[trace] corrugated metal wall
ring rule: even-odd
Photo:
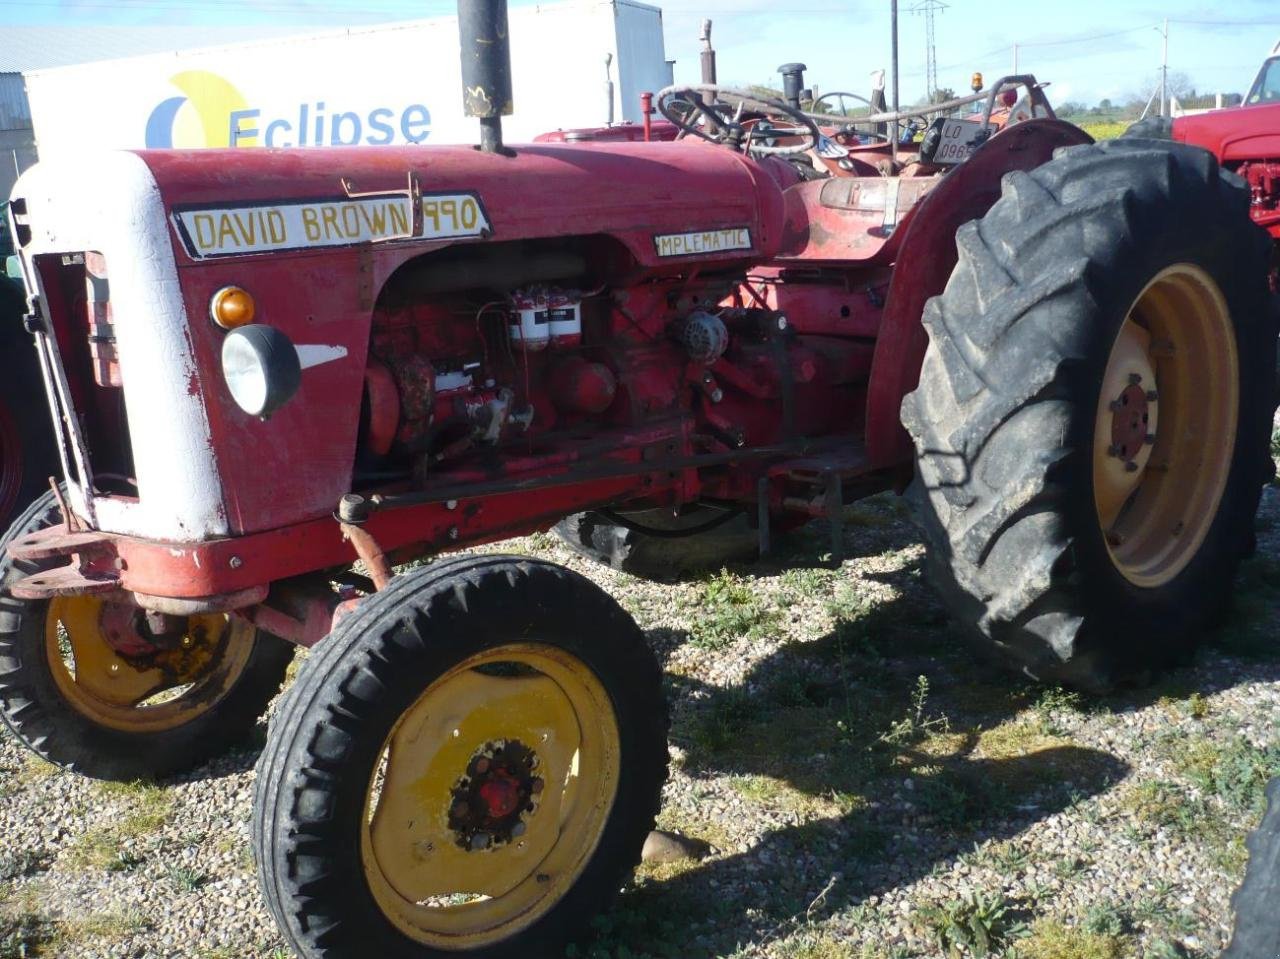
[[[32,126],[23,77],[20,73],[0,73],[0,130],[29,130]]]

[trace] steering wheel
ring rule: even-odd
[[[668,87],[658,93],[657,108],[663,117],[678,127],[682,135],[692,135],[714,143],[722,143],[751,154],[782,156],[804,153],[816,148],[822,137],[815,123],[801,111],[784,102],[756,96],[748,92],[710,85]],[[792,126],[778,126],[767,118],[781,115],[792,122]],[[799,143],[782,145],[771,141],[785,137],[799,137]],[[743,117],[747,112],[764,115],[761,119]]]
[[[848,115],[850,107],[845,104],[847,99],[866,106],[869,114],[875,114],[875,107],[869,99],[858,94],[840,91],[834,91],[816,98],[807,116],[821,123],[842,120],[847,122],[839,126],[836,137],[839,142],[844,142],[842,135],[847,134],[870,138],[872,144],[887,144],[890,138],[887,134],[868,132],[855,129],[857,124],[867,125],[862,117]],[[828,101],[833,101],[838,105],[829,112],[824,112],[819,108]]]
[[[845,101],[852,100],[866,106],[870,114],[875,112],[874,106],[869,99],[860,95],[847,92],[837,91],[822,95],[813,102],[811,108],[811,113],[826,116],[846,118],[850,116]],[[835,100],[837,106],[826,111],[819,108],[828,100]]]

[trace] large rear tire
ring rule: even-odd
[[[0,718],[19,740],[45,759],[98,779],[129,780],[161,777],[193,767],[246,737],[279,690],[293,653],[293,645],[221,614],[188,617],[181,628],[160,639],[144,633],[140,610],[99,596],[60,597],[50,601],[21,600],[9,594],[9,583],[53,564],[11,561],[4,552],[9,540],[58,523],[61,514],[50,491],[30,505],[0,543]],[[126,653],[119,648],[122,637],[132,644]]]
[[[564,944],[588,930],[591,917],[607,906],[635,867],[657,812],[667,766],[666,719],[660,667],[631,617],[586,578],[551,564],[518,556],[458,557],[396,578],[388,588],[366,599],[307,660],[275,716],[255,780],[252,831],[264,897],[289,945],[307,959],[424,959],[451,955],[520,957],[564,955]]]
[[[915,440],[918,470],[911,492],[929,549],[929,572],[954,613],[1009,662],[1036,678],[1100,691],[1144,676],[1188,654],[1228,598],[1237,564],[1249,547],[1261,485],[1266,479],[1275,391],[1276,324],[1266,282],[1271,242],[1248,220],[1249,191],[1205,152],[1182,144],[1122,140],[1064,150],[1037,170],[1007,174],[1001,198],[983,218],[957,231],[959,262],[943,294],[930,301],[923,317],[930,340],[918,386],[903,402],[903,421]]]

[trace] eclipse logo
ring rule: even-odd
[[[237,89],[223,78],[205,71],[188,71],[173,76],[170,82],[186,95],[163,100],[152,112],[147,122],[145,141],[147,148],[173,148],[226,147],[231,145],[229,115],[247,109],[247,102]],[[237,145],[252,146],[257,145],[242,138]]]
[[[420,143],[430,136],[431,114],[424,104],[408,104],[398,111],[380,106],[362,113],[346,111],[327,113],[324,102],[302,103],[287,116],[265,116],[261,109],[250,107],[245,97],[224,78],[205,71],[188,71],[171,77],[171,83],[186,95],[162,100],[148,118],[145,137],[146,148],[345,146],[365,144]]]

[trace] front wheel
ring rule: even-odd
[[[8,584],[45,567],[31,562],[16,563],[2,554],[9,541],[52,525],[61,518],[52,492],[47,492],[20,517],[0,545],[0,717],[18,739],[47,760],[96,778],[123,780],[160,777],[188,769],[216,755],[248,734],[281,686],[294,647],[222,613],[173,619],[162,634],[151,632],[140,609],[102,596],[59,597],[48,601],[21,600],[9,594]]]
[[[263,894],[285,938],[304,957],[523,956],[558,955],[611,900],[637,863],[657,810],[668,761],[660,669],[634,622],[613,600],[584,578],[552,564],[512,556],[456,558],[401,577],[362,604],[308,660],[275,716],[255,784],[252,828]]]
[[[1252,521],[1270,464],[1269,441],[1275,394],[1276,325],[1268,291],[1269,240],[1249,220],[1248,188],[1203,151],[1180,144],[1121,140],[1065,150],[1037,170],[1007,174],[1001,198],[984,217],[957,232],[959,262],[943,294],[930,301],[923,317],[930,339],[917,390],[903,401],[903,419],[917,447],[917,476],[911,491],[929,548],[929,568],[945,599],[981,640],[1033,677],[1100,691],[1144,676],[1189,654],[1229,596],[1235,569],[1252,542]]]

